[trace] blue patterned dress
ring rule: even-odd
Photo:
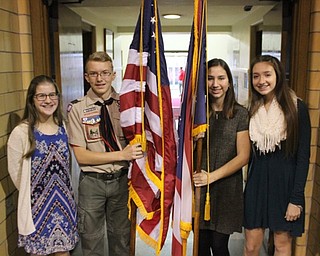
[[[70,167],[70,155],[67,136],[64,127],[59,127],[57,133],[52,135],[46,135],[35,129],[34,134],[36,142],[36,149],[32,156],[31,160],[32,164],[31,169],[31,206],[33,219],[36,231],[27,236],[19,235],[18,247],[24,247],[25,251],[29,253],[45,255],[57,252],[68,251],[72,250],[75,246],[79,239],[77,228],[77,214],[73,191],[71,186]]]

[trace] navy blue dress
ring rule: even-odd
[[[305,214],[303,210],[300,218],[295,221],[286,221],[285,214],[289,203],[305,207],[304,190],[308,172],[309,164],[311,131],[310,120],[307,107],[301,100],[298,100],[299,136],[298,139],[298,148],[293,156],[286,156],[282,142],[281,149],[277,148],[274,152],[262,154],[253,146],[253,150],[249,164],[248,180],[245,189],[244,198],[245,196],[245,204],[244,227],[248,229],[261,228],[268,228],[273,231],[288,231],[292,237],[301,236],[304,231]]]

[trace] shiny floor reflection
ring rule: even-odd
[[[230,238],[229,242],[229,246],[230,256],[242,256],[243,254],[244,237],[244,233],[234,233]],[[156,255],[154,249],[150,247],[141,240],[137,234],[136,249],[136,251],[135,256],[152,256]],[[160,254],[160,256],[171,256],[171,244],[172,234],[169,230],[166,242]],[[191,232],[188,239],[187,248],[187,256],[192,256],[193,242],[193,233]],[[266,232],[265,236],[265,240],[259,256],[268,256],[267,251],[267,239],[268,233]]]

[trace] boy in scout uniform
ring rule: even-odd
[[[127,206],[128,194],[127,176],[128,168],[128,161],[143,157],[141,145],[127,145],[120,125],[119,96],[111,86],[116,74],[113,70],[112,59],[104,52],[97,52],[90,55],[85,66],[85,78],[91,86],[86,96],[70,103],[68,110],[68,128],[69,140],[81,169],[79,184],[79,201],[78,205],[79,223],[79,231],[81,238],[83,256],[96,255],[104,256],[104,246],[105,220],[107,225],[107,231],[110,256],[122,256],[129,255],[130,233],[130,225]]]

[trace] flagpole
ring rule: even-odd
[[[198,256],[199,240],[199,232],[200,212],[200,199],[201,187],[195,187],[195,194],[194,198],[195,202],[194,207],[195,207],[194,212],[194,226],[193,231],[194,235],[193,244],[193,256]],[[200,174],[201,170],[202,152],[202,144],[203,140],[204,139],[200,138],[197,141],[196,148],[197,156],[196,163],[196,167],[195,172]]]
[[[182,239],[182,248],[183,252],[182,250],[182,255],[184,256],[188,255],[186,254],[187,252],[187,239]]]
[[[130,217],[131,221],[130,232],[130,249],[129,256],[135,256],[135,252],[136,238],[136,217],[137,207],[133,200],[130,201],[131,207],[131,212]]]

